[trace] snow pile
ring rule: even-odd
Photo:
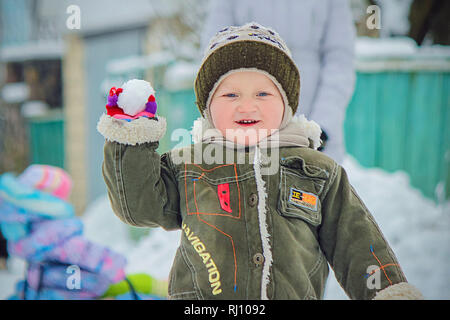
[[[176,250],[179,245],[181,233],[180,231],[174,231],[168,232],[160,228],[156,229],[152,229],[149,236],[142,239],[134,249],[127,256],[129,264],[126,269],[126,273],[137,273],[142,272],[151,274],[154,277],[160,279],[168,279],[169,273],[175,256]]]
[[[450,46],[435,45],[427,46],[418,46],[413,39],[406,37],[380,38],[358,37],[355,42],[355,49],[356,59],[355,64],[356,70],[363,72],[378,72],[386,70],[393,71],[403,71],[410,72],[416,70],[421,71],[425,70],[430,71],[445,72],[450,71]]]
[[[2,90],[1,88],[0,94],[1,98],[7,103],[19,103],[24,101],[28,99],[30,94],[30,89],[27,83],[23,82],[17,82],[15,83],[8,83],[4,84]]]
[[[403,58],[412,56],[417,53],[418,50],[416,42],[411,38],[407,37],[383,38],[358,37],[355,42],[355,53],[358,58],[395,58]]]

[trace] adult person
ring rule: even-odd
[[[325,142],[323,146],[323,151],[341,165],[345,153],[344,134],[343,126],[347,107],[353,93],[355,80],[354,63],[354,49],[355,29],[349,4],[347,0],[283,0],[279,1],[267,0],[254,1],[250,0],[211,0],[205,25],[202,35],[202,47],[206,47],[209,38],[223,27],[231,25],[241,25],[253,21],[275,29],[286,42],[300,70],[301,87],[300,94],[300,100],[297,114],[304,114],[310,120],[316,121],[321,127],[323,131],[322,138]]]

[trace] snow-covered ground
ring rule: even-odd
[[[438,206],[428,199],[423,197],[419,191],[411,188],[409,184],[408,176],[404,172],[388,173],[379,169],[364,169],[352,158],[347,156],[343,165],[349,175],[350,181],[373,214],[385,236],[391,245],[409,282],[418,287],[427,299],[450,299],[450,203]],[[180,231],[168,232],[161,229],[152,229],[149,234],[136,241],[130,235],[130,228],[124,224],[113,214],[106,196],[100,198],[90,206],[83,217],[85,225],[85,236],[99,243],[107,245],[128,257],[127,273],[144,272],[161,279],[167,278],[174,255],[180,239]],[[5,299],[13,292],[16,281],[23,278],[24,263],[19,259],[9,259],[9,271],[0,271],[0,299]],[[331,272],[325,294],[325,299],[348,299]]]

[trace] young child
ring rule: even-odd
[[[154,93],[149,85],[138,83],[139,90],[130,90],[131,82],[119,89],[113,88],[108,99],[107,114],[102,115],[97,128],[105,138],[103,173],[114,212],[124,223],[145,227],[162,227],[167,230],[182,229],[181,243],[177,251],[169,279],[169,299],[322,299],[330,263],[340,284],[351,299],[421,299],[421,293],[407,282],[397,260],[370,213],[351,186],[344,169],[317,149],[320,144],[320,127],[302,117],[293,117],[299,104],[300,74],[285,43],[276,32],[253,22],[243,26],[225,28],[214,36],[207,49],[195,82],[196,103],[203,117],[194,124],[195,144],[159,155],[156,151],[159,139],[164,135],[166,123],[163,117],[156,117]],[[144,109],[129,107],[131,94],[144,96]]]

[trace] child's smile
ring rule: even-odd
[[[265,74],[255,71],[245,71],[234,73],[228,76],[220,83],[211,100],[210,109],[213,125],[223,134],[226,139],[240,144],[251,145],[270,135],[271,130],[275,130],[279,128],[283,117],[284,109],[284,105],[283,100],[279,91],[275,84]]]
[[[243,120],[234,121],[238,124],[242,126],[247,127],[252,126],[260,122],[259,120],[249,119],[241,119]]]

